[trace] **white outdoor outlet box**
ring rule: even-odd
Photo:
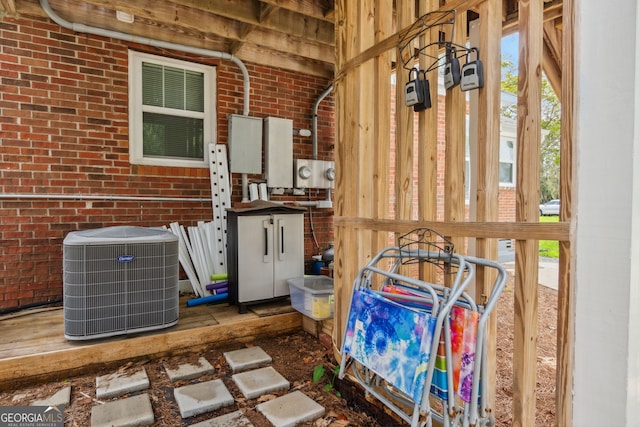
[[[267,186],[271,188],[276,187],[289,188],[293,188],[293,121],[289,119],[278,118],[274,117],[266,117],[264,121],[265,145],[265,163]]]
[[[230,115],[229,120],[229,139],[230,171],[235,173],[262,174],[262,119],[260,118],[241,115]]]

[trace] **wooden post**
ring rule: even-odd
[[[390,153],[391,119],[391,87],[390,83],[392,54],[390,50],[383,53],[374,59],[374,71],[375,77],[374,88],[374,113],[375,117],[374,124],[374,157],[373,184],[375,219],[389,219]],[[374,17],[375,37],[376,43],[390,36],[392,31],[393,0],[377,0],[376,5],[376,12]],[[389,233],[374,231],[372,237],[374,246],[372,251],[375,253],[389,245]]]
[[[356,170],[357,180],[357,189],[350,197],[357,197],[357,216],[370,218],[374,216],[373,195],[374,195],[373,178],[379,166],[375,164],[374,127],[375,122],[374,111],[374,91],[371,89],[376,87],[375,74],[375,61],[367,61],[357,68],[357,100],[357,121],[356,126],[358,134],[357,143],[357,160],[350,167]],[[358,52],[375,45],[374,31],[374,19],[375,13],[374,0],[362,0],[357,2],[358,10],[358,19],[356,32],[358,36]],[[360,268],[371,260],[373,243],[371,231],[360,229],[356,231],[357,245],[352,249],[357,252],[356,268]],[[355,274],[351,278],[347,277],[345,285],[350,286],[349,280],[353,281]]]
[[[444,204],[444,221],[465,221],[465,159],[466,137],[466,95],[459,86],[446,91],[445,106],[445,141]],[[459,13],[456,17],[453,42],[459,45],[465,45],[467,38],[467,26],[466,13]],[[455,252],[465,254],[464,242],[463,238],[448,236],[455,245]]]
[[[431,86],[432,107],[418,114],[418,169],[417,173],[418,179],[418,219],[426,221],[435,221],[437,217],[437,154],[438,114],[439,109],[438,94],[438,69],[433,69],[427,76]],[[435,270],[433,264],[423,263],[421,267],[420,278],[425,281],[433,283],[435,279]],[[426,0],[419,2],[419,16],[439,9],[439,0]],[[425,50],[425,54],[433,58],[437,56],[437,45],[433,45]],[[430,65],[423,54],[420,59],[420,67],[423,71]],[[421,46],[431,41],[421,40]]]
[[[336,179],[335,204],[334,211],[336,218],[357,215],[357,205],[354,197],[357,180],[357,168],[353,167],[357,160],[356,151],[358,134],[356,126],[358,102],[356,89],[357,85],[355,68],[345,72],[344,78],[337,81],[335,85],[336,121],[336,145],[335,149]],[[336,227],[334,235],[335,244],[334,269],[334,324],[333,337],[336,344],[340,346],[351,293],[351,281],[356,270],[357,261],[351,253],[357,244],[355,231],[351,228]],[[358,53],[357,44],[357,3],[347,0],[339,0],[335,2],[336,14],[335,26],[336,30],[336,69],[341,70],[345,63]]]
[[[500,0],[488,0],[479,6],[479,48],[484,70],[484,87],[478,91],[478,164],[476,204],[476,220],[482,222],[493,222],[498,220],[499,162],[500,129],[501,53],[501,26],[502,4]],[[488,374],[489,394],[487,400],[490,407],[494,407],[496,376],[496,347],[497,321],[495,311],[488,324],[487,345]],[[496,277],[495,271],[481,267],[477,269],[476,288],[476,300],[483,303],[490,292]],[[497,239],[476,239],[476,255],[481,258],[497,259]]]
[[[539,1],[519,0],[519,71],[518,75],[517,172],[516,220],[526,222],[539,222],[539,168],[541,133],[541,92],[543,19],[543,3]],[[535,424],[535,401],[537,340],[538,282],[538,240],[516,240],[516,264],[514,298],[514,369],[513,426],[529,426]]]
[[[560,256],[559,264],[558,293],[556,400],[556,427],[568,427],[572,425],[573,413],[572,408],[575,330],[575,256],[571,252],[574,237],[569,241],[559,242]],[[560,185],[561,206],[560,221],[572,221],[573,213],[574,162],[576,146],[574,139],[574,116],[575,108],[574,85],[574,13],[574,0],[563,0],[563,7],[561,105]]]
[[[408,71],[400,66],[401,61],[397,61],[396,74],[396,121],[395,154],[396,158],[395,173],[395,215],[396,219],[411,219],[413,192],[413,167],[414,113],[412,108],[405,106],[404,95],[405,86],[408,80]],[[414,1],[401,1],[396,3],[397,21],[398,28],[403,28],[415,21]]]

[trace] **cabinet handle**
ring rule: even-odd
[[[268,229],[266,228],[264,228],[264,254],[266,257],[269,253],[268,250]]]
[[[284,226],[281,226],[280,229],[280,234],[281,250],[281,254],[284,254],[285,251],[284,246]]]

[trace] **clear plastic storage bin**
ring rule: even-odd
[[[289,286],[291,303],[294,309],[315,320],[324,320],[333,317],[333,279],[326,276],[314,276],[289,279],[287,281]]]

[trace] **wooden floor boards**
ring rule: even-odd
[[[266,303],[264,309],[258,308],[239,315],[237,306],[225,304],[186,307],[186,299],[182,297],[178,324],[172,327],[144,333],[78,341],[71,341],[64,338],[64,313],[62,308],[25,312],[15,315],[0,317],[0,389],[10,389],[16,384],[56,377],[64,373],[89,371],[99,366],[133,358],[157,357],[164,354],[191,351],[200,347],[238,341],[247,341],[257,336],[286,334],[300,330],[302,326],[302,314],[292,310],[288,300]]]

